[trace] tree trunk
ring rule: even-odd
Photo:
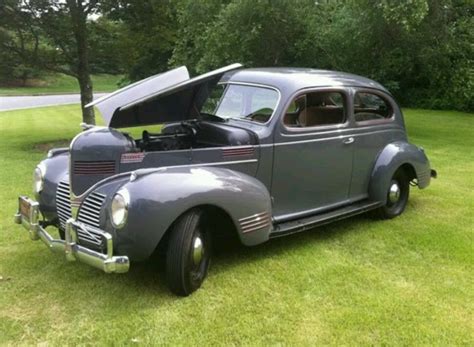
[[[28,72],[24,71],[23,72],[21,77],[22,83],[22,87],[25,87],[28,79]]]
[[[81,97],[81,105],[83,122],[87,124],[95,124],[95,115],[93,107],[85,108],[85,105],[93,101],[93,92],[92,83],[90,78],[90,74],[87,72],[83,72],[81,75],[81,71],[79,71],[78,82],[79,82]]]
[[[89,124],[95,124],[95,114],[93,108],[85,108],[85,105],[89,103],[93,100],[93,88],[90,76],[88,39],[86,23],[87,25],[87,14],[84,8],[81,0],[67,0],[68,5],[74,30],[74,34],[77,45],[77,53],[78,57],[77,66],[77,78],[79,83],[81,95],[81,103],[83,122]]]

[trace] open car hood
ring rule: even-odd
[[[101,113],[107,126],[117,128],[129,127],[179,121],[195,118],[199,115],[199,111],[212,89],[226,72],[242,67],[242,64],[233,64],[190,79],[187,68],[183,66],[148,78],[137,82],[86,105],[86,107],[96,106]]]

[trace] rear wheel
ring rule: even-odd
[[[174,293],[181,296],[187,296],[199,288],[204,280],[207,274],[210,261],[210,250],[211,250],[209,233],[203,222],[203,214],[201,210],[197,209],[193,209],[183,215],[173,224],[168,245],[166,257],[166,274],[169,288]]]
[[[409,195],[409,188],[410,188],[408,176],[403,169],[400,169],[395,172],[387,188],[386,204],[378,209],[376,210],[377,216],[383,219],[390,219],[400,215],[404,211],[408,201]]]

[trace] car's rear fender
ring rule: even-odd
[[[398,141],[387,145],[379,154],[372,172],[369,188],[369,196],[372,200],[377,201],[386,202],[387,194],[387,188],[396,170],[403,166],[414,173],[418,184],[419,188],[425,188],[430,184],[431,174],[431,170],[429,161],[423,149],[407,142],[403,141]]]
[[[131,175],[131,180],[121,187],[129,190],[130,204],[127,224],[122,231],[117,232],[120,242],[119,251],[129,255],[131,259],[136,260],[144,259],[151,255],[166,232],[177,218],[189,209],[199,206],[214,206],[224,211],[231,219],[242,243],[246,245],[254,245],[267,241],[272,227],[271,216],[271,201],[269,192],[263,184],[253,177],[233,170],[213,167],[184,167],[162,168],[154,170],[146,169],[137,171]]]

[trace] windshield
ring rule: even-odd
[[[205,103],[201,111],[205,113],[214,115],[224,119],[243,119],[262,123],[266,123],[270,118],[277,105],[279,95],[277,91],[269,88],[253,86],[233,84],[222,84],[216,86]]]

